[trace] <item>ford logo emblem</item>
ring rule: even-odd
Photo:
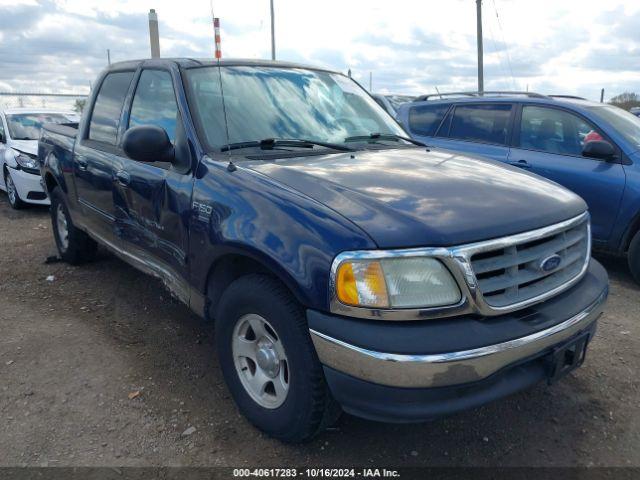
[[[545,258],[540,262],[539,267],[540,270],[546,272],[550,272],[556,269],[560,266],[562,260],[561,255],[555,254]]]

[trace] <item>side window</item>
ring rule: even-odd
[[[140,77],[133,100],[128,128],[140,125],[152,125],[164,128],[172,142],[175,142],[175,138],[178,113],[178,109],[171,76],[168,72],[155,70],[144,70]]]
[[[1,116],[0,119],[0,143],[6,143],[6,139],[4,127],[3,122]]]
[[[532,106],[523,106],[520,133],[520,147],[522,148],[567,155],[581,155],[583,144],[589,141],[602,140],[602,137],[592,125],[576,115],[558,109]]]
[[[411,107],[409,111],[409,128],[413,133],[424,136],[434,136],[444,116],[449,108],[450,104],[439,104],[437,105],[424,105]]]
[[[508,126],[511,110],[511,104],[483,104],[481,105],[461,105],[456,107],[452,120],[448,137],[465,140],[472,140],[495,144],[506,145]]]
[[[130,85],[134,72],[119,72],[108,74],[101,85],[93,110],[89,128],[89,139],[113,145],[115,144],[124,100]]]

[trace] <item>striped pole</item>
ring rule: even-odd
[[[219,18],[214,17],[213,21],[214,25],[215,48],[215,57],[216,59],[220,59],[222,55],[221,54],[221,48],[220,29],[220,25]]]

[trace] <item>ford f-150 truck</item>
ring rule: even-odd
[[[608,292],[607,272],[591,256],[590,218],[584,202],[569,190],[519,169],[436,150],[406,138],[406,133],[358,84],[340,73],[282,62],[157,59],[114,64],[100,75],[78,126],[45,126],[38,151],[43,181],[51,201],[53,233],[60,256],[71,264],[90,260],[99,243],[138,268],[161,279],[171,292],[204,318],[215,321],[217,356],[228,387],[241,412],[260,429],[284,441],[306,441],[344,411],[372,419],[403,422],[427,420],[498,399],[544,380],[555,381],[582,363]]]

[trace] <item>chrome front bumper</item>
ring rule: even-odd
[[[474,349],[447,353],[420,355],[394,354],[369,350],[343,342],[312,329],[309,330],[320,361],[327,366],[356,378],[381,385],[410,388],[422,388],[458,385],[485,379],[503,368],[543,352],[584,330],[602,314],[608,291],[606,288],[593,303],[575,315],[553,326],[522,337],[496,344]]]

